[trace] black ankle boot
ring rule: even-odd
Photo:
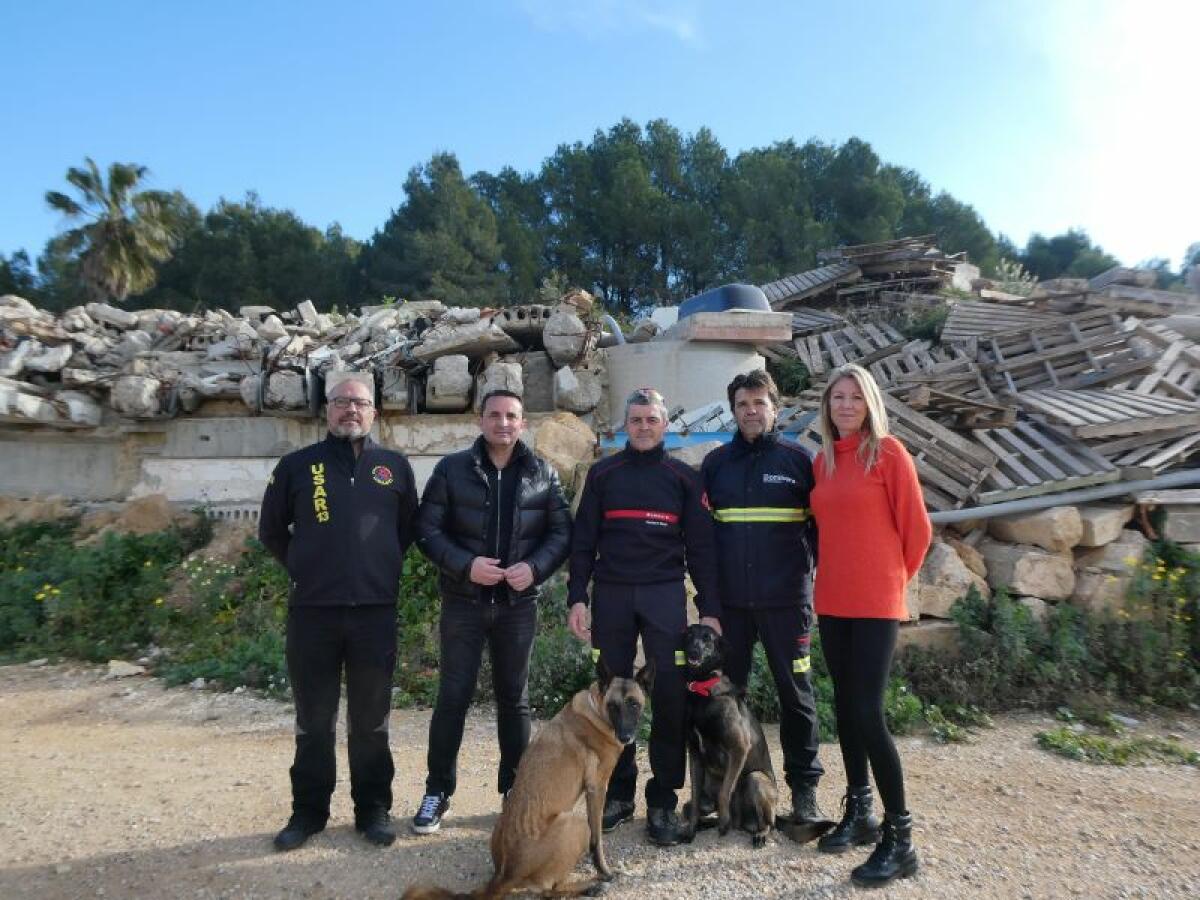
[[[912,818],[910,814],[885,813],[881,840],[866,862],[852,870],[851,879],[855,885],[867,887],[881,886],[897,878],[906,878],[916,874],[918,867],[918,857],[911,840]]]
[[[852,846],[873,844],[880,840],[879,821],[872,815],[872,796],[871,787],[848,788],[843,801],[843,814],[840,822],[830,831],[818,840],[818,849],[823,852],[832,853],[843,853]]]

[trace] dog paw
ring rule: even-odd
[[[582,892],[584,896],[595,897],[603,895],[607,889],[607,885],[603,882],[597,882]],[[611,874],[608,880],[611,880]]]
[[[765,834],[753,834],[751,843],[753,848],[760,849],[766,846],[767,842],[767,835]]]
[[[732,823],[730,817],[724,817],[718,819],[718,831],[721,836],[725,836],[730,831]]]

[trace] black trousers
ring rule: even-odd
[[[816,785],[824,771],[818,759],[819,729],[811,679],[809,647],[812,617],[811,608],[800,605],[758,609],[723,607],[721,622],[726,644],[725,671],[734,683],[744,688],[748,682],[756,639],[762,643],[777,690],[780,706],[780,739],[783,751],[785,779],[789,786]]]
[[[884,701],[900,622],[889,619],[846,618],[823,615],[819,620],[822,648],[833,684],[839,740],[849,787],[869,787],[868,761],[886,811],[901,814],[907,812],[902,769],[897,749],[887,728]]]
[[[534,599],[494,603],[444,599],[439,627],[440,645],[439,691],[429,729],[426,792],[453,795],[457,786],[457,758],[462,741],[466,715],[474,695],[485,642],[488,647],[492,665],[500,758],[497,788],[502,794],[512,787],[518,764],[530,738],[530,708],[528,690],[529,663],[537,619],[537,607]]]
[[[594,583],[592,606],[592,642],[613,675],[628,677],[633,674],[637,637],[641,636],[646,658],[655,662],[649,755],[652,777],[645,787],[646,804],[653,808],[674,809],[677,802],[676,792],[683,786],[686,767],[686,691],[682,659],[676,660],[686,626],[686,595],[682,581],[647,585]],[[635,746],[631,743],[622,753],[610,779],[606,798],[624,801],[634,801],[637,773]]]
[[[296,711],[296,752],[290,772],[294,813],[320,826],[329,818],[330,799],[336,783],[335,736],[342,670],[346,679],[348,748],[352,796],[357,819],[374,810],[392,808],[391,784],[395,771],[388,736],[392,681],[396,658],[396,611],[393,605],[292,607],[287,614],[286,657]]]

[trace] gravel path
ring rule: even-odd
[[[0,666],[0,898],[146,897],[277,898],[395,897],[414,879],[467,889],[484,881],[491,870],[486,841],[496,812],[494,719],[482,712],[471,715],[463,750],[459,792],[440,835],[424,838],[403,834],[392,849],[372,849],[354,833],[347,788],[339,784],[330,827],[301,850],[284,856],[273,852],[269,839],[287,816],[287,773],[292,747],[290,707],[253,697],[164,688],[151,678],[104,680],[102,668]],[[924,737],[901,739],[923,868],[919,877],[881,892],[888,897],[1199,897],[1200,893],[1200,770],[1175,764],[1113,770],[1068,761],[1037,750],[1032,734],[1050,723],[1043,715],[1005,717],[968,744],[941,746]],[[775,836],[765,850],[753,851],[747,837],[703,832],[693,846],[662,850],[645,845],[640,816],[609,837],[609,857],[619,872],[608,898],[648,898],[851,897],[848,872],[865,854],[829,857]],[[428,711],[399,711],[393,718],[398,814],[409,816],[421,793]],[[836,746],[821,749],[829,774],[819,789],[825,811],[835,814],[843,778]],[[1155,723],[1193,747],[1200,747],[1200,717]]]

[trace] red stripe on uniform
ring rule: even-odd
[[[604,519],[634,519],[672,524],[678,523],[679,516],[672,513],[649,510],[627,509],[607,510],[604,515]]]

